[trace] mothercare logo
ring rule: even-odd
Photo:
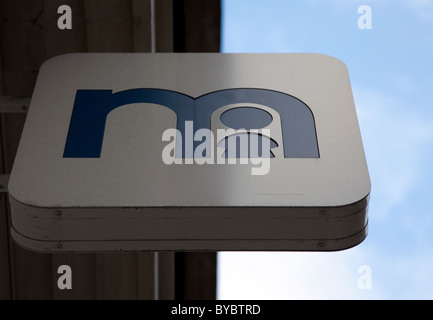
[[[160,89],[134,89],[114,93],[110,90],[77,90],[76,97],[63,156],[65,158],[100,158],[107,115],[113,110],[124,105],[136,103],[156,104],[171,109],[177,116],[177,127],[165,129],[161,140],[168,142],[162,151],[162,159],[167,165],[193,164],[231,164],[235,163],[246,164],[250,163],[257,166],[252,168],[252,175],[268,174],[272,158],[319,158],[314,116],[306,104],[291,95],[271,90],[261,89],[242,88],[216,91],[195,98],[175,91]]]

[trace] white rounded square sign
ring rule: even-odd
[[[12,235],[18,243],[33,250],[66,251],[151,250],[339,250],[356,245],[366,237],[366,215],[370,182],[346,65],[334,58],[317,54],[144,54],[81,54],[61,55],[46,62],[40,71],[9,183],[12,212]]]

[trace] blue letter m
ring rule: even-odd
[[[76,97],[69,130],[63,157],[66,158],[100,158],[104,135],[107,115],[114,109],[123,105],[137,103],[145,103],[158,104],[166,107],[174,111],[177,116],[177,123],[179,130],[182,130],[186,121],[193,119],[193,99],[186,95],[176,92],[159,89],[132,89],[113,94],[111,90],[77,90]]]

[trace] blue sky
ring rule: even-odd
[[[346,251],[331,253],[269,253],[220,253],[218,268],[218,298],[223,299],[433,299],[433,207],[430,202],[432,198],[433,164],[433,74],[433,0],[384,0],[368,1],[346,0],[309,0],[299,1],[277,0],[223,0],[223,13],[222,52],[313,52],[331,55],[345,62],[348,67],[359,121],[372,183],[371,201],[369,209],[369,235],[361,245]],[[362,5],[369,5],[372,11],[372,30],[358,28],[358,7]],[[363,265],[371,269],[371,289],[361,289],[358,285]]]

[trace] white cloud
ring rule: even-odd
[[[418,185],[423,177],[424,172],[420,165],[430,151],[433,140],[432,116],[410,104],[406,105],[396,97],[392,97],[375,91],[358,88],[353,89],[361,130],[372,182],[372,192],[375,198],[381,198],[376,204],[381,207],[376,209],[375,213],[385,217],[396,206],[406,201],[412,192]]]
[[[261,300],[273,299],[282,300],[315,299],[319,300],[330,299],[378,299],[383,298],[380,288],[373,285],[372,289],[361,289],[358,285],[358,280],[362,275],[358,273],[359,267],[367,262],[362,249],[357,248],[352,250],[332,253],[316,253],[300,252],[296,253],[282,252],[278,253],[268,252],[246,252],[220,253],[218,257],[219,270],[218,279],[218,298],[230,300],[234,299]]]
[[[433,22],[433,0],[402,0],[402,1],[409,9],[413,11],[422,19],[431,22]]]

